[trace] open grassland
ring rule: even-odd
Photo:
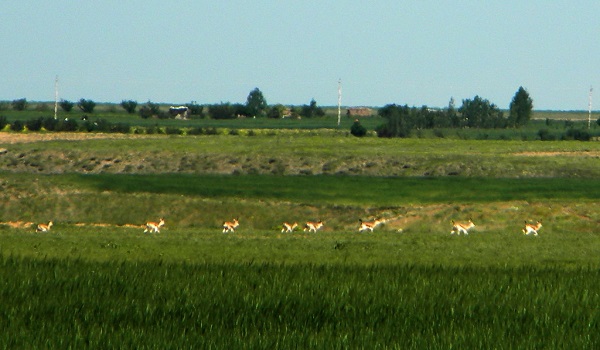
[[[234,136],[224,135],[204,136],[128,135],[85,138],[87,134],[54,134],[49,138],[43,134],[34,136],[0,133],[0,147],[7,151],[0,155],[0,170],[13,172],[55,173],[152,173],[309,175],[324,174],[382,176],[443,176],[447,175],[489,177],[580,177],[600,178],[600,142],[559,141],[536,142],[516,141],[492,141],[437,139],[402,139],[358,138],[331,131],[322,131],[306,133],[290,130],[254,136]]]
[[[594,349],[600,347],[600,210],[600,146],[595,142],[544,142],[352,138],[333,132],[324,135],[289,132],[268,135],[189,137],[123,135],[118,137],[55,139],[41,140],[28,136],[0,140],[0,200],[0,328],[1,348],[367,348],[371,349],[530,348]],[[326,225],[317,233],[281,233],[281,223],[322,219]],[[472,219],[477,226],[466,236],[450,235],[451,221]],[[384,218],[386,222],[371,233],[358,233],[358,219]],[[144,234],[144,222],[164,217],[167,223],[158,234]],[[538,237],[522,235],[524,220],[544,222]],[[241,223],[236,233],[222,234],[222,222],[237,217]],[[35,233],[35,224],[54,220],[54,225],[49,233]]]

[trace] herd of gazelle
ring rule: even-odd
[[[470,218],[467,222],[459,222],[452,220],[452,229],[450,234],[459,234],[469,235],[469,230],[476,226]],[[385,223],[385,219],[376,219],[372,221],[364,221],[360,218],[358,232],[362,232],[366,231],[373,232],[378,225]],[[144,233],[160,233],[160,228],[166,224],[164,218],[160,218],[158,222],[146,222]],[[523,234],[528,235],[532,234],[538,237],[538,232],[542,225],[541,221],[537,221],[536,224],[531,224],[525,221],[525,226],[522,230]],[[315,233],[324,226],[323,222],[320,220],[315,222],[309,221],[305,223],[303,231],[306,231]],[[227,221],[223,222],[223,233],[233,233],[239,225],[239,220],[236,218],[231,221]],[[298,226],[297,221],[292,224],[285,222],[282,225],[281,233],[292,233]],[[49,232],[53,224],[52,220],[47,224],[41,223],[37,225],[36,232]]]
[[[455,233],[459,236],[462,232],[464,235],[468,235],[468,231],[475,226],[474,222],[470,219],[466,222],[457,222],[453,220],[451,221],[452,225],[452,229],[450,233],[453,234]],[[538,231],[542,226],[541,221],[537,221],[536,224],[531,224],[525,221],[525,226],[522,230],[524,235],[528,235],[533,234],[534,236],[538,236]]]

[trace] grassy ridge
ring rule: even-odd
[[[0,170],[14,172],[69,173],[126,173],[255,174],[302,175],[329,174],[380,176],[449,176],[506,178],[511,177],[555,177],[600,178],[600,142],[557,142],[487,141],[434,139],[403,139],[357,138],[319,132],[313,136],[293,131],[279,132],[275,135],[247,136],[153,136],[127,135],[116,138],[86,140],[84,134],[74,134],[75,141],[61,140],[0,144],[7,152],[0,156]]]
[[[566,273],[560,269],[538,268],[497,269],[433,267],[425,268],[408,265],[363,267],[308,264],[289,266],[277,264],[221,264],[117,263],[91,264],[74,260],[38,260],[5,258],[0,261],[0,277],[3,281],[0,325],[3,329],[0,344],[6,348],[42,347],[55,348],[385,348],[394,347],[412,349],[487,348],[594,348],[599,345],[600,321],[596,308],[599,302],[600,276],[596,269],[576,268]]]

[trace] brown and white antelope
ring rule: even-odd
[[[50,231],[51,227],[53,226],[53,222],[51,221],[47,224],[42,224],[42,223],[37,225],[36,232],[46,232]]]
[[[532,233],[533,233],[534,236],[538,236],[538,230],[542,227],[542,223],[539,221],[537,221],[537,223],[535,225],[527,223],[527,221],[525,221],[525,228],[522,229],[523,234],[528,235]]]
[[[465,235],[469,235],[468,231],[472,228],[476,226],[475,225],[471,219],[466,223],[456,222],[453,220],[451,221],[453,226],[451,232],[451,234],[457,233],[459,236],[461,232]]]
[[[373,232],[374,229],[379,225],[385,222],[381,219],[377,219],[373,221],[364,221],[361,219],[359,219],[360,224],[358,232],[368,231]]]
[[[284,222],[283,225],[281,232],[284,233],[284,232],[288,233],[292,233],[294,230],[298,225],[295,221],[293,224],[290,224],[286,222]]]
[[[316,233],[319,229],[323,227],[324,223],[320,220],[316,222],[306,222],[305,226],[304,227],[304,231],[312,232]]]
[[[239,226],[239,222],[238,219],[234,219],[230,222],[226,221],[223,223],[223,233],[230,232],[234,232],[237,227]]]
[[[160,229],[163,225],[164,227],[165,222],[163,218],[160,218],[159,222],[147,222],[145,226],[146,226],[144,233],[148,232],[150,233],[154,232],[155,233],[160,233]]]

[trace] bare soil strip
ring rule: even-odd
[[[560,151],[544,152],[540,151],[538,152],[522,152],[514,153],[512,154],[517,156],[538,157],[552,157],[559,156],[580,157],[600,157],[600,151],[580,151],[574,152]]]
[[[160,137],[160,135],[141,135],[129,134],[107,133],[75,133],[77,132],[36,133],[25,134],[21,133],[12,133],[0,132],[0,144],[6,144],[29,143],[43,141],[75,141],[101,139],[130,139]]]

